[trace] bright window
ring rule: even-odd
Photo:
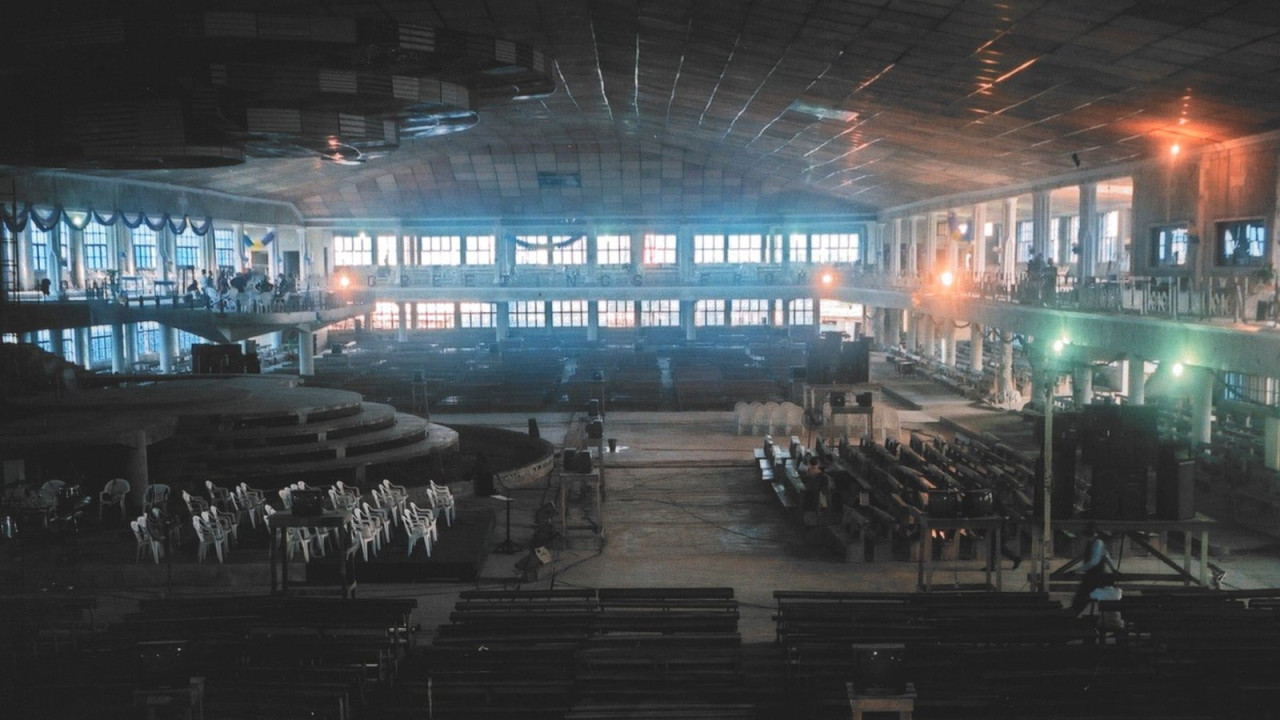
[[[416,303],[417,320],[415,328],[420,329],[451,329],[455,327],[455,316],[453,303],[445,302]]]
[[[672,234],[647,234],[644,236],[643,255],[644,265],[673,265],[677,263],[676,252],[676,236]]]
[[[857,263],[860,258],[860,236],[856,233],[816,233],[809,236],[811,261],[817,263]]]
[[[66,328],[62,330],[62,351],[64,359],[73,364],[80,364],[80,359],[77,352],[76,343],[76,336],[77,330],[72,328]]]
[[[551,239],[544,235],[521,235],[516,237],[515,265],[546,265],[550,264],[548,249]]]
[[[52,352],[51,332],[48,330],[41,330],[37,332],[36,339],[36,345],[41,349],[47,352]]]
[[[1102,214],[1102,232],[1098,248],[1097,261],[1101,263],[1119,262],[1120,258],[1121,239],[1120,234],[1120,211],[1114,210]]]
[[[734,299],[731,308],[730,324],[734,326],[756,326],[768,324],[769,301],[765,299]]]
[[[493,265],[496,261],[496,238],[490,234],[485,236],[467,236],[465,242],[465,265]]]
[[[394,235],[380,235],[376,237],[376,246],[380,265],[389,266],[399,265],[396,245],[397,237]]]
[[[175,238],[175,262],[177,267],[192,269],[200,265],[201,249],[201,238],[189,228]]]
[[[376,330],[394,330],[399,328],[399,304],[394,302],[376,302],[375,309],[371,316],[371,329]]]
[[[812,325],[814,322],[814,302],[812,298],[797,298],[790,301],[788,324],[797,326]]]
[[[635,326],[635,309],[633,301],[613,300],[604,300],[597,303],[599,327],[608,328],[630,328]]]
[[[722,326],[726,325],[725,304],[724,299],[704,299],[695,301],[694,320],[695,326]]]
[[[108,234],[108,228],[94,221],[90,221],[85,226],[82,232],[85,267],[92,270],[108,269],[115,266]]]
[[[808,238],[807,234],[792,233],[789,238],[789,261],[795,263],[807,263],[809,255],[808,250]]]
[[[556,236],[551,239],[554,244],[552,250],[552,265],[585,265],[587,258],[587,243],[585,234],[570,242],[570,236]]]
[[[144,226],[140,226],[130,231],[135,269],[141,270],[156,269],[156,264],[158,241],[157,233]]]
[[[215,228],[214,233],[215,260],[218,267],[230,270],[234,270],[237,264],[237,252],[234,234],[233,230],[228,228]]]
[[[460,236],[424,236],[420,239],[420,257],[419,261],[421,265],[432,265],[455,266],[461,264],[461,249],[462,241]]]
[[[631,237],[627,235],[601,235],[596,237],[596,261],[598,265],[627,265],[631,263]]]
[[[142,321],[137,323],[135,335],[135,357],[141,357],[145,355],[157,354],[159,350],[159,324],[154,321]]]
[[[53,231],[41,231],[32,224],[28,228],[31,254],[30,256],[32,269],[37,272],[44,272],[48,271],[49,249],[53,241]]]
[[[464,302],[459,305],[461,324],[462,328],[492,328],[496,326],[496,304],[487,302]]]
[[[89,356],[90,366],[96,366],[110,364],[112,360],[114,344],[113,345],[112,329],[111,325],[95,325],[90,327],[89,344]]]
[[[695,234],[693,238],[694,244],[694,264],[721,264],[725,262],[725,236],[716,234]]]
[[[1016,247],[1015,262],[1021,263],[1029,261],[1032,253],[1033,237],[1033,225],[1032,221],[1027,220],[1018,222],[1016,228]]]
[[[567,301],[551,301],[552,327],[587,327],[587,304],[585,300],[569,300]]]
[[[334,267],[355,266],[367,266],[372,265],[373,239],[367,235],[361,234],[356,236],[341,236],[337,235],[333,236],[334,259]]]
[[[515,328],[540,328],[546,326],[545,301],[512,301],[509,305],[509,326]]]
[[[679,326],[679,300],[669,299],[671,300],[640,300],[640,323],[642,327],[670,327]]]
[[[727,237],[727,262],[732,263],[762,263],[764,250],[763,236],[758,234],[732,234]]]

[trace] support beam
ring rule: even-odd
[[[1134,405],[1140,405],[1145,404],[1145,360],[1141,356],[1131,353],[1128,360],[1128,403]]]
[[[158,349],[160,370],[162,374],[174,374],[174,362],[177,355],[176,347],[177,343],[177,330],[171,327],[162,325],[158,329],[159,336]]]
[[[315,373],[314,350],[314,332],[303,330],[298,330],[298,363],[299,375],[305,377],[313,376]]]
[[[1050,192],[1042,190],[1032,193],[1032,250],[1041,256],[1042,260],[1048,257],[1050,230],[1049,226],[1050,218]]]
[[[1078,264],[1076,270],[1078,281],[1082,283],[1088,278],[1092,278],[1095,274],[1099,235],[1099,217],[1097,211],[1097,184],[1092,182],[1079,185],[1079,233],[1078,238],[1079,252],[1075,259]]]
[[[1193,448],[1211,443],[1211,437],[1213,406],[1213,394],[1215,383],[1214,373],[1206,369],[1189,367],[1184,371],[1190,386],[1190,400],[1191,428],[1189,440]]]
[[[1089,363],[1074,368],[1072,374],[1072,393],[1074,406],[1078,409],[1090,403],[1093,395],[1093,367]]]
[[[997,379],[998,400],[1001,404],[1011,402],[1017,399],[1013,378],[1013,332],[1001,330],[1000,335],[1000,358]]]
[[[972,372],[980,374],[983,370],[984,358],[984,330],[983,326],[977,323],[970,323],[970,364],[969,368]]]

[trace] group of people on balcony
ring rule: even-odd
[[[1057,304],[1057,289],[1058,269],[1052,257],[1046,259],[1037,251],[1032,256],[1028,262],[1026,284],[1028,301],[1042,306],[1051,306]]]
[[[221,268],[215,273],[202,268],[200,280],[193,279],[186,289],[188,297],[210,310],[226,311],[231,310],[251,312],[268,309],[275,300],[282,301],[296,291],[296,279],[282,272],[278,274],[274,284],[265,273],[249,268],[234,272],[226,268]]]

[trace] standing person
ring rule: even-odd
[[[1080,566],[1083,576],[1075,594],[1071,607],[1072,615],[1079,615],[1090,603],[1090,595],[1094,590],[1113,584],[1110,574],[1118,571],[1110,555],[1106,545],[1106,536],[1098,530],[1095,524],[1090,523],[1088,530],[1090,537],[1085,559]]]

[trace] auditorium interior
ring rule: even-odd
[[[0,133],[0,711],[12,718],[529,718],[551,720],[837,718],[1274,718],[1280,714],[1280,254],[1274,245],[1280,189],[1280,21],[1270,0],[525,0],[209,0],[189,4],[50,1],[12,10],[0,43],[0,84],[11,98]]]

